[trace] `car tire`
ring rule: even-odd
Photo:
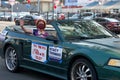
[[[94,68],[92,64],[87,60],[82,58],[83,59],[78,59],[73,63],[71,68],[70,71],[69,76],[69,80],[97,80],[97,76]]]
[[[18,56],[16,51],[15,48],[11,47],[13,46],[8,46],[5,51],[5,65],[7,69],[11,72],[18,72],[19,71],[19,67]]]

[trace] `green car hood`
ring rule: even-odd
[[[120,38],[104,38],[100,39],[93,39],[85,40],[78,42],[73,42],[73,44],[76,44],[90,47],[96,47],[99,48],[97,47],[102,48],[110,48],[114,49],[112,48],[119,49],[120,49]]]

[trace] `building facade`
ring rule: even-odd
[[[41,13],[45,12],[49,12],[53,10],[53,1],[51,0],[30,0],[30,4],[38,6],[38,8],[40,12]],[[24,0],[24,3],[27,3],[27,0]]]

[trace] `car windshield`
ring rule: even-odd
[[[83,13],[82,15],[83,17],[92,16],[92,13]]]
[[[62,32],[64,39],[69,41],[70,40],[74,40],[89,39],[96,39],[103,38],[112,37],[112,34],[111,34],[102,26],[94,21],[90,20],[86,20],[82,21],[70,22],[63,22],[59,23],[58,27],[59,27]]]
[[[108,21],[113,22],[120,22],[116,19],[112,18],[106,18]]]

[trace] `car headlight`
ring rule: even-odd
[[[108,63],[108,65],[113,66],[120,67],[120,60],[118,59],[110,59]]]

